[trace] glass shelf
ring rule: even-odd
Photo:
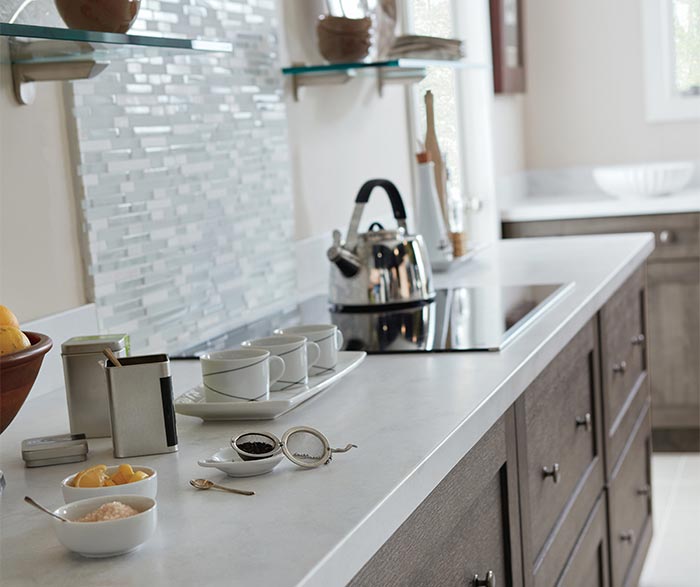
[[[89,79],[99,75],[112,61],[139,58],[192,54],[232,53],[233,47],[232,43],[225,42],[143,35],[133,35],[19,24],[0,23],[0,36],[9,37],[9,59],[12,69],[14,91],[19,104],[31,104],[35,97],[35,82]]]
[[[28,64],[93,60],[102,61],[161,55],[184,54],[192,51],[229,53],[233,51],[233,45],[227,42],[140,35],[109,33],[62,28],[17,24],[0,23],[0,36],[10,37],[12,52],[11,60],[13,64]]]
[[[343,84],[360,75],[376,75],[378,93],[382,97],[384,86],[388,84],[408,84],[420,82],[427,74],[427,68],[438,67],[453,69],[485,69],[487,65],[466,60],[437,60],[406,58],[395,59],[373,62],[338,63],[317,65],[295,65],[281,69],[284,75],[292,76],[292,88],[295,101],[299,100],[299,88],[306,86],[331,85]]]
[[[350,70],[395,69],[421,69],[429,67],[441,67],[455,69],[480,68],[484,68],[485,64],[479,64],[463,60],[436,60],[404,58],[381,61],[370,62],[335,63],[331,64],[309,65],[297,65],[284,68],[282,70],[285,75],[319,74],[328,73],[336,73]]]

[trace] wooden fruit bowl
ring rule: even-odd
[[[52,347],[52,341],[47,335],[27,331],[23,333],[29,338],[31,346],[23,350],[8,355],[0,356],[0,434],[4,431],[14,418],[24,403],[36,379],[45,355]]]

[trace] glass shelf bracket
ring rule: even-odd
[[[35,82],[52,81],[66,81],[92,78],[100,74],[113,60],[197,52],[229,53],[233,51],[232,43],[225,42],[111,33],[5,23],[0,23],[0,36],[9,37],[9,49],[15,95],[20,104],[32,104],[35,98]]]

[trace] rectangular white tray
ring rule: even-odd
[[[366,358],[366,353],[361,351],[340,351],[338,355],[338,362],[335,369],[309,377],[309,385],[301,386],[286,391],[270,392],[270,400],[242,402],[206,402],[203,386],[199,385],[175,399],[174,403],[176,412],[183,415],[198,417],[206,421],[257,420],[266,420],[275,419],[293,409],[305,401],[331,386],[357,367]]]

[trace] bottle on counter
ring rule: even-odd
[[[425,151],[417,154],[418,180],[418,190],[416,195],[417,211],[416,217],[417,231],[423,237],[429,256],[433,271],[446,271],[453,259],[453,250],[435,183],[435,168],[429,152]]]

